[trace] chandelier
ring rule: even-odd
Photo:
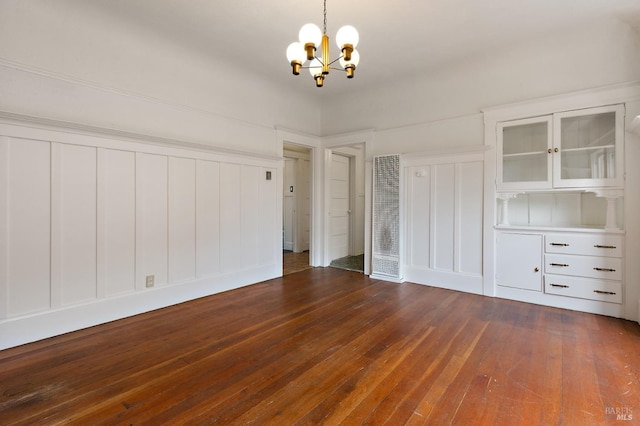
[[[299,33],[299,42],[294,42],[289,45],[286,52],[287,58],[291,65],[293,75],[299,75],[301,68],[307,68],[315,81],[317,87],[323,87],[325,76],[329,74],[330,69],[345,71],[347,78],[353,78],[356,67],[359,62],[359,53],[355,48],[359,40],[358,32],[353,26],[347,25],[340,28],[336,34],[336,43],[341,52],[341,56],[331,61],[329,51],[329,38],[327,34],[327,15],[326,0],[324,0],[324,24],[322,33],[317,25],[310,23],[304,24]],[[341,68],[331,66],[338,61]],[[316,53],[320,48],[320,58]]]

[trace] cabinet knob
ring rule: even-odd
[[[535,272],[539,272],[539,268],[537,267],[535,267],[534,270]]]
[[[549,154],[553,153],[552,152],[551,148],[549,148],[548,151]]]
[[[558,148],[556,148],[558,147],[554,148],[554,152],[558,153],[556,152],[558,152]]]

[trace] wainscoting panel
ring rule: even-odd
[[[168,217],[169,221],[168,232],[169,262],[169,283],[177,283],[195,279],[196,273],[196,182],[195,159],[169,157],[168,192]]]
[[[433,201],[431,204],[431,260],[430,264],[433,269],[449,271],[454,271],[454,261],[455,205],[455,166],[452,164],[432,165],[431,192]]]
[[[260,208],[260,189],[259,180],[263,168],[252,166],[243,165],[241,169],[241,192],[242,196],[241,203],[241,239],[242,255],[246,262],[246,266],[257,266],[259,257],[259,244],[260,222],[261,209]]]
[[[51,194],[52,210],[51,215],[52,233],[51,238],[52,262],[51,266],[52,276],[51,288],[52,294],[52,308],[89,301],[97,299],[97,282],[96,278],[97,262],[97,151],[95,147],[91,147],[53,143],[52,147]]]
[[[50,308],[51,295],[50,290],[50,150],[50,143],[25,139],[0,137],[0,167],[4,176],[4,184],[0,184],[0,206],[4,206],[3,222],[6,226],[4,238],[0,238],[0,244],[4,249],[2,264],[5,270],[0,272],[0,278],[4,281],[2,287],[6,293],[1,295],[3,307],[0,318],[27,314],[45,310]]]
[[[220,243],[221,249],[220,258],[221,272],[228,272],[239,269],[243,263],[243,256],[241,242],[242,208],[241,203],[241,172],[242,166],[237,164],[222,163],[220,167],[220,220],[222,225],[220,231]]]
[[[220,265],[220,163],[211,161],[197,160],[196,167],[196,274],[200,278],[218,273]]]
[[[168,197],[167,193],[168,175],[168,156],[140,153],[136,153],[136,288],[142,289],[146,287],[146,278],[149,274],[154,276],[154,286],[162,286],[168,282],[167,267],[168,263],[167,226],[168,220],[167,209]]]
[[[428,165],[423,167],[417,167],[409,168],[407,174],[407,189],[410,196],[408,200],[408,221],[410,232],[406,232],[408,245],[407,256],[409,266],[423,266],[426,259],[430,259],[430,245],[431,235],[430,231],[431,201],[431,166]]]
[[[409,156],[405,159],[406,171],[407,235],[406,252],[405,279],[412,282],[482,294],[482,282],[483,192],[483,162],[481,153],[469,154],[463,152],[450,155],[419,156],[413,157]]]
[[[135,185],[136,161],[135,153],[127,151],[98,148],[98,185],[97,189],[98,221],[98,249],[97,266],[98,294],[99,298],[127,293],[135,290],[136,206],[136,189]]]
[[[281,160],[166,147],[67,130],[20,126],[0,122],[0,281],[0,349],[94,325],[276,277],[281,273],[280,229],[281,191],[278,187]],[[147,276],[153,276],[153,284],[147,285]],[[266,171],[271,171],[271,180],[266,180]]]
[[[464,273],[482,275],[482,256],[483,196],[483,162],[476,162],[461,163],[456,165],[456,205],[460,207],[456,208],[456,259],[458,259],[457,271]]]

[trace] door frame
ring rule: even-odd
[[[326,181],[330,171],[328,170],[332,149],[348,146],[364,144],[364,230],[364,249],[365,259],[364,274],[370,274],[371,254],[371,181],[374,134],[373,129],[346,134],[327,137],[314,136],[281,127],[276,127],[276,141],[282,153],[284,145],[302,146],[311,150],[310,160],[311,176],[311,203],[310,248],[309,265],[314,266],[329,266],[327,241],[329,236],[328,223],[328,212],[329,206],[327,199],[329,188]],[[283,160],[279,175],[279,194],[280,216],[282,216],[282,190],[283,184],[282,180]]]
[[[330,232],[329,228],[330,186],[330,172],[331,154],[341,148],[357,146],[363,146],[364,174],[364,229],[362,230],[364,239],[364,273],[368,275],[371,273],[371,205],[372,166],[374,134],[372,130],[365,131],[328,137],[323,138],[323,153],[322,157],[324,162],[324,192],[322,217],[325,219],[326,226],[323,235],[323,266],[329,266],[330,262],[329,244]],[[355,233],[356,226],[352,224],[350,232]],[[358,196],[357,191],[352,191],[351,197]],[[357,173],[354,166],[351,173]],[[352,218],[356,216],[352,214]]]

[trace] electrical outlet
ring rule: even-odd
[[[154,286],[155,276],[153,275],[147,275],[146,278],[146,286],[147,288],[152,287]]]

